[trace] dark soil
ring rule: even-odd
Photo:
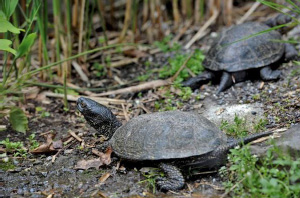
[[[56,134],[55,140],[67,140],[70,136],[68,131],[73,131],[84,140],[85,146],[75,139],[58,152],[36,155],[28,153],[26,158],[14,157],[9,153],[7,158],[12,166],[8,170],[4,168],[4,161],[0,165],[0,197],[28,197],[43,197],[51,195],[56,197],[180,197],[188,195],[195,197],[218,197],[224,193],[221,180],[216,173],[198,175],[188,180],[186,187],[182,190],[177,192],[166,192],[155,191],[147,185],[147,182],[139,182],[146,179],[140,171],[140,167],[129,166],[113,155],[113,162],[109,165],[100,167],[100,169],[77,170],[73,169],[77,162],[83,159],[91,159],[97,157],[91,152],[91,148],[100,143],[95,130],[90,127],[76,110],[75,103],[70,103],[70,111],[64,112],[62,99],[51,99],[51,104],[45,104],[32,100],[26,101],[25,106],[29,116],[29,129],[25,136],[10,129],[0,133],[0,141],[8,137],[12,141],[23,141],[25,147],[29,148],[28,135],[35,133],[38,141],[42,144],[45,140],[43,134],[51,131]],[[217,96],[215,95],[218,85],[207,84],[195,91],[190,99],[186,101],[181,100],[178,96],[174,96],[173,105],[176,106],[176,101],[180,101],[184,104],[177,108],[185,110],[208,109],[210,104],[216,103],[221,107],[226,104],[240,104],[257,103],[262,104],[268,122],[267,127],[272,128],[288,127],[293,124],[300,122],[300,86],[299,67],[290,63],[279,67],[283,74],[282,78],[276,82],[264,82],[263,87],[261,80],[248,81],[237,84]],[[144,92],[140,95],[136,94],[128,94],[121,96],[129,101],[130,117],[145,113],[145,109],[155,111],[155,102],[162,99],[161,90],[157,89]],[[123,68],[120,76],[123,81],[130,81],[146,71],[140,65],[144,63],[132,65]],[[151,62],[158,66],[165,63],[167,55],[160,53],[163,58],[151,57]],[[38,106],[43,106],[45,110],[50,113],[50,117],[43,117],[34,109]],[[125,120],[121,110],[114,109],[120,119]],[[103,174],[111,174],[105,181],[101,182]],[[0,121],[8,124],[6,117]],[[52,162],[52,158],[56,154],[55,162]],[[116,171],[117,166],[121,167]],[[198,95],[200,99],[195,99]],[[144,105],[144,110],[140,104]],[[205,104],[202,108],[200,104]]]

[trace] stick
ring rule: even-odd
[[[122,103],[126,103],[126,100],[120,99],[116,99],[100,97],[95,97],[95,95],[91,96],[88,97],[102,104],[106,105],[110,104],[114,104],[121,105]],[[63,98],[64,96],[63,94],[59,94],[50,92],[44,92],[45,96],[50,97],[59,98]],[[77,99],[82,96],[79,96],[67,95],[67,99],[70,101],[77,101]]]
[[[259,5],[260,7],[261,3],[257,1],[258,2],[253,3],[253,5],[251,7],[244,15],[237,23],[237,24],[241,24],[242,23],[255,11],[258,7]]]
[[[168,79],[164,80],[156,80],[148,82],[133,86],[116,90],[112,91],[104,92],[105,93],[93,94],[92,96],[96,97],[101,96],[103,96],[127,93],[137,92],[149,89],[153,89],[159,87],[169,85],[171,84],[171,81]]]
[[[206,34],[205,32],[208,27],[214,22],[219,14],[219,10],[217,10],[214,6],[213,13],[213,14],[207,21],[193,37],[185,46],[184,48],[186,49],[190,48],[191,45],[195,42],[201,38]]]

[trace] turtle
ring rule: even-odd
[[[270,29],[269,27],[288,22],[285,15],[281,15],[274,20],[270,20],[265,23],[255,22],[248,22],[233,26],[221,33],[219,37],[214,41],[203,62],[203,65],[206,70],[202,73],[195,77],[190,78],[182,83],[183,86],[191,87],[193,90],[198,88],[201,85],[216,79],[220,79],[220,83],[217,94],[232,86],[235,83],[244,81],[250,78],[256,77],[258,71],[260,77],[264,80],[276,80],[280,78],[281,72],[276,69],[279,65],[280,62],[296,59],[298,53],[292,44],[278,42],[281,38],[281,34],[275,30],[269,31],[262,34],[257,34],[263,31]]]
[[[82,97],[77,100],[77,108],[81,113],[89,124],[93,127],[102,135],[108,139],[106,144],[111,147],[114,153],[123,160],[135,163],[138,162],[150,164],[158,167],[165,173],[166,177],[160,177],[156,179],[156,183],[161,190],[178,190],[184,187],[185,183],[184,173],[194,170],[211,169],[216,169],[226,162],[228,150],[238,145],[247,143],[259,138],[272,134],[272,132],[265,132],[252,135],[240,140],[231,140],[214,124],[204,117],[196,113],[180,111],[167,111],[141,115],[133,118],[123,125],[116,117],[111,110],[91,99]]]

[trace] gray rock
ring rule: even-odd
[[[282,133],[282,135],[278,138],[276,138],[274,142],[275,146],[279,147],[279,148],[282,152],[290,155],[295,158],[300,156],[300,124],[299,124],[292,127],[288,130],[287,131]],[[265,155],[267,150],[273,146],[266,142],[265,143],[258,145],[251,145],[251,151],[252,153],[257,155],[260,157]]]

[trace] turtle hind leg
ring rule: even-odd
[[[231,86],[232,86],[233,82],[232,77],[229,73],[225,72],[224,71],[221,77],[219,88],[217,92],[217,94],[218,94]]]
[[[215,77],[215,76],[212,72],[208,71],[205,71],[203,72],[197,76],[195,77],[190,78],[182,83],[182,85],[187,87],[191,87],[191,89],[194,89],[192,90],[199,88],[202,84],[206,84],[207,83]]]
[[[159,166],[159,168],[161,168],[166,175],[166,177],[160,177],[156,179],[156,182],[159,188],[163,190],[171,190],[175,191],[183,188],[185,183],[184,177],[178,168],[172,165],[168,164],[161,163]]]
[[[270,66],[265,66],[267,67],[263,67],[260,71],[260,75],[263,80],[276,80],[280,78],[281,72],[282,71],[276,70],[272,70]]]

